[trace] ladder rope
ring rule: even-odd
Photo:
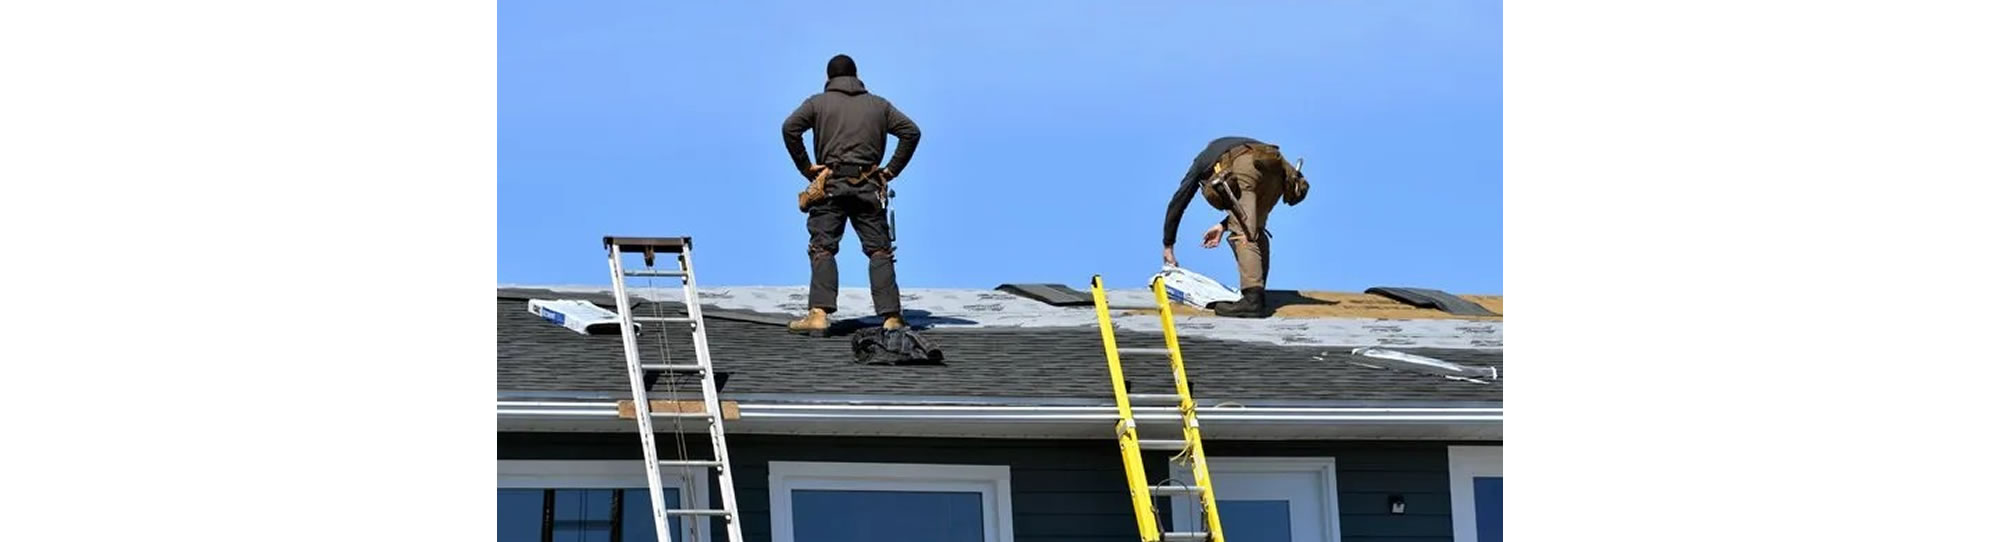
[[[1178,480],[1171,474],[1159,482],[1148,483],[1135,420],[1101,276],[1094,276],[1091,281],[1092,295],[1120,421],[1117,435],[1142,542],[1157,542],[1162,539],[1166,522],[1159,507],[1155,505],[1154,489]],[[1179,451],[1168,459],[1170,464],[1189,465],[1194,477],[1193,487],[1198,490],[1189,498],[1191,525],[1204,526],[1207,542],[1224,542],[1212,481],[1207,470],[1193,398],[1172,320],[1173,314],[1162,281],[1156,277],[1151,286],[1162,320],[1162,330],[1180,404],[1180,421],[1183,443]],[[1193,507],[1200,507],[1200,513],[1193,512]]]
[[[689,459],[683,417],[675,416],[673,419],[675,448],[678,454],[677,459]],[[655,317],[666,317],[661,302],[663,290],[649,275],[646,279],[646,286],[653,295],[651,305]],[[668,399],[674,406],[678,414],[680,407],[677,379],[670,373],[662,371],[660,380],[666,382]],[[661,353],[665,364],[672,366],[673,362],[668,335],[664,329],[668,324],[663,323],[660,330],[656,331],[659,341]],[[691,466],[683,464],[680,468],[680,478],[685,481],[684,487],[693,487]],[[689,502],[688,491],[682,491],[682,503]],[[652,270],[654,266],[648,265],[647,269]]]
[[[708,532],[713,523],[700,523],[701,516],[683,520],[678,530],[672,528],[670,516],[698,515],[714,506],[694,506],[695,500],[708,497],[696,490],[696,476],[707,476],[705,468],[717,468],[715,488],[721,495],[720,513],[728,542],[744,541],[724,434],[723,415],[707,345],[696,286],[689,239],[630,238],[633,243],[620,243],[621,238],[605,237],[619,313],[624,357],[646,466],[655,533],[661,542],[681,542],[699,539],[720,539],[724,536]],[[661,377],[667,381],[663,393],[674,410],[672,452],[679,453],[672,465],[686,483],[680,488],[679,503],[669,503],[662,480],[670,475],[660,458],[670,451],[659,440],[653,423],[652,397]],[[694,374],[702,403],[700,416],[684,415],[684,377],[672,353],[670,333],[676,320],[691,323],[690,338],[698,371]],[[662,325],[656,332],[660,352],[653,359],[663,359],[666,364],[653,372],[659,376],[647,385],[645,358],[655,356],[644,351],[653,341],[640,339],[635,314],[649,313]],[[715,459],[712,464],[692,460],[687,429],[690,417],[704,421]],[[679,276],[687,318],[669,318],[664,303],[664,285],[651,279],[656,276]],[[652,257],[660,246],[678,251],[679,273],[664,273],[656,270]],[[621,255],[628,252],[646,253],[645,272],[628,273],[648,280],[628,282]],[[634,290],[650,293],[651,310],[640,310],[635,299]]]

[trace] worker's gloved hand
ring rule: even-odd
[[[1202,246],[1205,248],[1216,248],[1221,242],[1224,229],[1221,224],[1217,224],[1204,232],[1202,239]]]
[[[813,180],[825,173],[828,172],[827,166],[815,164],[809,167],[803,174],[808,180]]]
[[[1179,267],[1173,246],[1165,246],[1163,253],[1163,260],[1166,265],[1174,267]]]

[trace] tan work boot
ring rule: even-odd
[[[897,315],[889,315],[885,317],[882,326],[886,330],[904,329],[908,325],[898,313]]]
[[[819,308],[811,308],[805,317],[789,322],[787,326],[789,331],[795,333],[802,333],[825,332],[830,326],[827,312]]]

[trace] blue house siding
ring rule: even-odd
[[[739,503],[744,515],[743,531],[748,541],[770,542],[769,461],[881,462],[996,465],[1010,466],[1015,540],[1022,542],[1131,542],[1137,533],[1114,440],[954,439],[740,435],[730,437]],[[1446,442],[1311,441],[1210,441],[1205,444],[1209,456],[1334,457],[1343,542],[1450,542],[1452,528]],[[498,437],[499,459],[546,460],[622,459],[639,461],[638,438],[628,434],[554,433],[501,433]],[[1149,474],[1165,474],[1169,453],[1147,453]],[[689,438],[688,446],[696,459],[709,455],[705,438]],[[1407,513],[1392,516],[1387,503],[1391,495],[1403,496]],[[671,455],[675,445],[663,438],[662,449]]]

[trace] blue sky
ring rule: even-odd
[[[881,2],[837,9],[818,2],[695,3],[611,0],[584,2],[500,1],[498,279],[502,283],[608,284],[599,238],[604,235],[695,236],[703,285],[804,285],[808,279],[804,217],[794,205],[802,183],[781,145],[779,123],[804,99],[822,88],[826,58],[841,52],[855,57],[862,81],[918,122],[925,136],[897,187],[899,273],[904,287],[992,287],[1005,282],[1054,282],[1080,286],[1101,272],[1114,287],[1137,287],[1158,269],[1163,208],[1194,155],[1214,136],[1245,135],[1281,145],[1289,157],[1302,158],[1314,189],[1306,203],[1274,212],[1272,288],[1358,290],[1373,286],[1417,286],[1467,293],[1502,293],[1501,9],[1499,0],[1256,2],[1010,2],[1005,3]],[[1196,198],[1181,226],[1181,264],[1234,286],[1234,264],[1227,248],[1200,249],[1199,232],[1222,216]],[[866,285],[866,260],[851,229],[841,251],[843,286]]]

